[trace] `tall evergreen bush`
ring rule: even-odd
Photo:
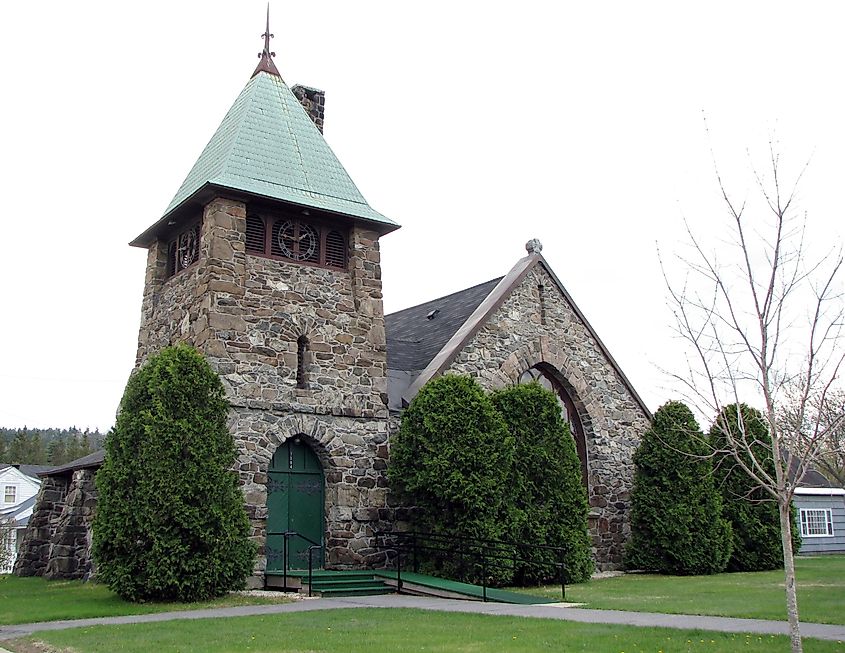
[[[502,418],[475,380],[464,376],[445,375],[429,382],[419,392],[403,415],[401,426],[392,443],[388,472],[391,486],[404,504],[415,507],[413,522],[416,530],[454,538],[466,537],[500,541],[507,536],[513,516],[509,485],[513,460],[513,440]],[[428,570],[464,580],[475,581],[480,578],[477,561],[471,557],[450,557],[433,555],[427,554]],[[510,581],[510,571],[494,566],[489,570],[495,582]]]
[[[241,588],[253,567],[255,548],[249,537],[250,527],[235,472],[230,471],[236,455],[233,439],[226,427],[227,407],[222,383],[200,354],[186,345],[164,349],[133,373],[125,389],[115,427],[105,440],[106,460],[97,475],[98,503],[93,529],[93,551],[98,577],[119,595],[131,601],[160,600],[196,601],[220,595],[229,590]]]
[[[730,525],[722,516],[721,498],[715,486],[708,445],[690,409],[681,402],[673,401],[664,405],[655,413],[651,428],[647,430],[634,456],[635,472],[632,499],[631,538],[626,548],[626,563],[627,567],[678,575],[712,574],[724,570],[730,556],[732,535]]]
[[[733,550],[727,566],[727,571],[757,571],[783,568],[783,554],[780,532],[779,508],[776,500],[762,489],[741,466],[731,451],[735,451],[749,468],[752,455],[774,479],[775,469],[768,424],[760,411],[743,404],[732,404],[722,410],[710,430],[710,443],[716,453],[714,460],[714,474],[723,502],[723,515],[732,524]],[[795,528],[793,534],[793,548],[796,552],[801,542]]]
[[[514,441],[514,460],[511,483],[508,493],[514,504],[514,520],[510,533],[510,540],[522,543],[542,543],[564,549],[563,560],[566,583],[581,582],[589,578],[594,568],[587,527],[588,507],[586,490],[583,484],[580,463],[568,425],[562,420],[560,407],[555,394],[536,383],[508,387],[492,394],[492,403],[502,416]],[[558,579],[558,572],[555,566],[561,556],[546,552],[540,554],[527,547],[519,551],[521,558],[546,564],[517,566],[514,580],[518,585]]]

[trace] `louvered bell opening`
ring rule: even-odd
[[[330,231],[326,238],[326,254],[325,263],[327,267],[345,268],[346,264],[346,245],[344,236],[339,231]]]
[[[246,222],[246,252],[253,253],[263,254],[265,249],[265,224],[262,217],[254,215],[248,215]]]
[[[175,274],[176,268],[176,240],[171,241],[168,247],[168,252],[166,270],[166,278],[170,278]]]

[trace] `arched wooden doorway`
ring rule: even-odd
[[[588,488],[588,472],[586,442],[583,427],[574,402],[569,394],[562,384],[551,372],[540,367],[532,367],[522,373],[517,381],[521,384],[536,382],[555,393],[561,408],[561,415],[564,421],[569,424],[570,430],[576,446],[576,450],[581,463],[582,479],[584,486]]]
[[[274,454],[268,472],[267,497],[267,537],[266,541],[267,571],[281,571],[284,567],[284,533],[298,533],[287,537],[288,569],[306,569],[308,565],[308,549],[312,542],[322,545],[324,534],[324,478],[322,466],[316,454],[300,437],[296,436],[280,445]],[[315,566],[322,566],[322,559],[319,551],[314,551],[313,561]]]

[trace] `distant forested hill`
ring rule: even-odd
[[[0,427],[0,463],[21,464],[61,465],[93,452],[102,447],[105,434],[87,429],[83,430],[73,427],[61,429],[55,428],[27,428],[13,429]]]

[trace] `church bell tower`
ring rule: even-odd
[[[378,565],[384,556],[373,547],[372,533],[387,516],[386,495],[387,424],[386,345],[382,304],[379,238],[399,226],[370,207],[328,145],[322,134],[323,93],[307,87],[288,88],[272,59],[269,13],[260,62],[159,220],[130,243],[149,250],[136,362],[168,345],[186,341],[202,352],[221,376],[231,404],[230,427],[238,447],[237,469],[252,525],[252,535],[260,547],[254,585],[285,563],[280,559],[287,553],[289,569],[303,563],[302,552],[315,543],[322,545],[320,562],[335,569]],[[283,532],[296,532],[285,546]]]

